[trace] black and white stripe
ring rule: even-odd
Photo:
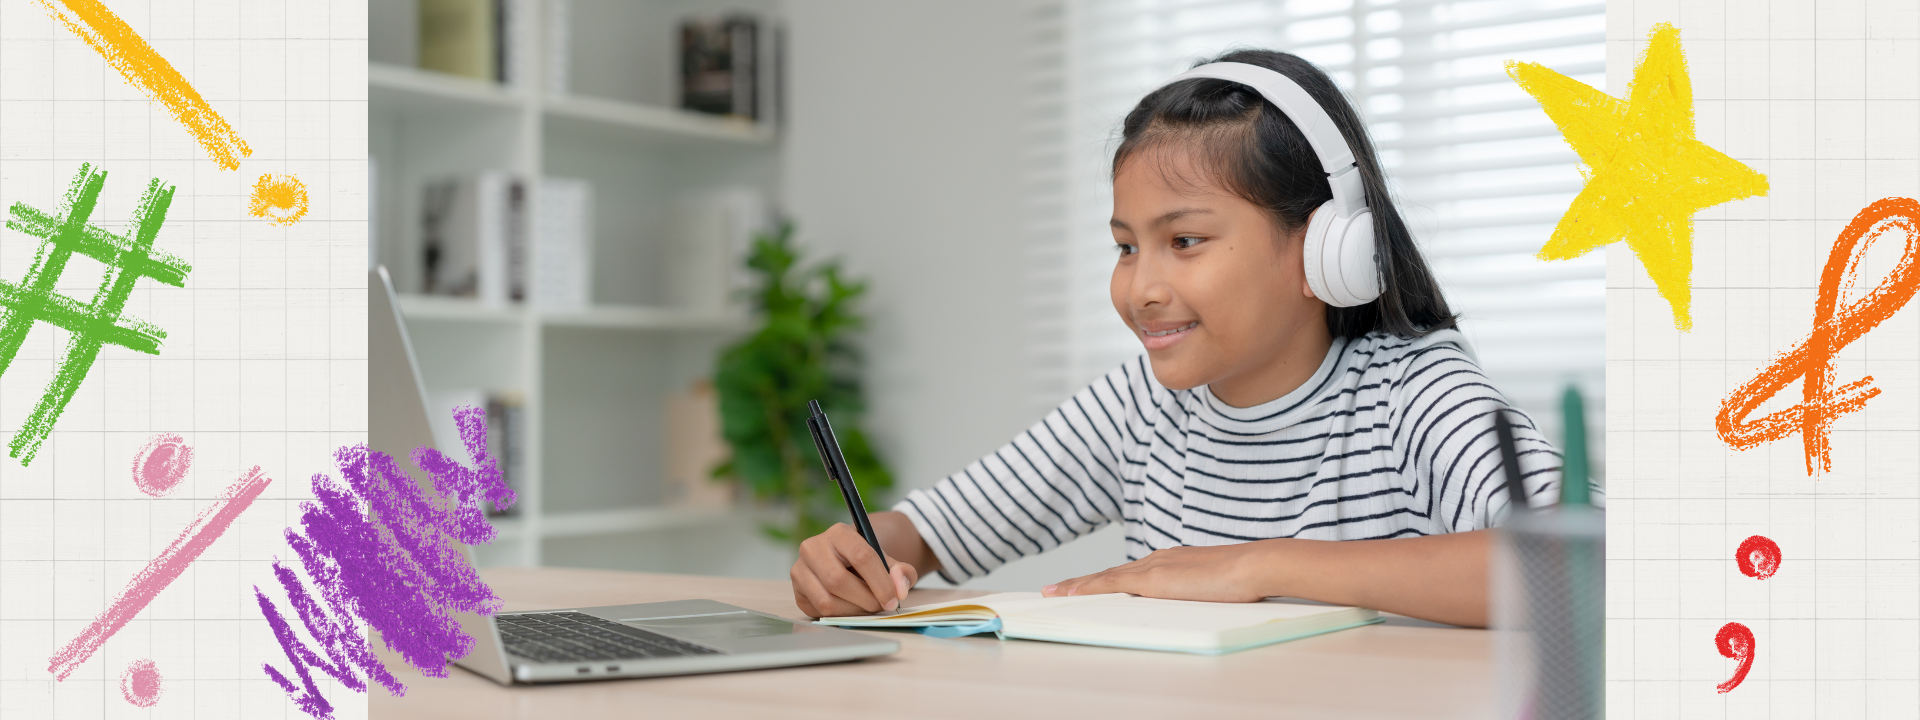
[[[1228,407],[1203,387],[1175,392],[1155,382],[1144,354],[1094,382],[1000,449],[925,490],[913,490],[898,505],[938,555],[946,579],[958,584],[1018,558],[1051,549],[1116,520],[1125,524],[1129,561],[1168,546],[1228,544],[1269,538],[1358,539],[1416,536],[1490,528],[1507,507],[1491,413],[1509,405],[1483,375],[1458,331],[1445,330],[1412,340],[1384,334],[1337,340],[1311,380],[1282,398],[1251,408]],[[1557,498],[1560,455],[1528,420],[1516,422],[1516,441],[1527,489],[1538,506]]]

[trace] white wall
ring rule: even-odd
[[[866,423],[904,489],[928,486],[999,446],[1035,422],[1028,308],[1019,290],[1028,268],[1019,215],[1028,1],[974,0],[963,3],[891,3],[803,0],[788,3],[788,119],[784,144],[784,206],[797,222],[801,242],[818,256],[841,255],[854,275],[869,280],[867,349],[869,413]],[[968,587],[1023,589],[1116,565],[1125,558],[1120,536],[1110,529],[1045,556],[1017,563]]]

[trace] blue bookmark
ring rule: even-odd
[[[917,628],[917,631],[926,636],[937,638],[953,638],[989,632],[997,633],[1001,628],[1001,619],[996,618],[986,622],[972,625],[958,626],[926,626]]]

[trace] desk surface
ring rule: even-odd
[[[1043,715],[1173,718],[1194,717],[1484,718],[1492,715],[1492,634],[1389,617],[1389,622],[1220,656],[1199,656],[976,637],[936,639],[901,631],[879,633],[902,644],[896,655],[848,663],[719,674],[506,688],[457,667],[445,679],[425,677],[380,647],[383,661],[408,688],[404,697],[394,698],[375,686],[370,694],[370,717],[469,720],[506,718],[691,717],[871,718],[931,717],[986,720]],[[563,569],[496,568],[482,574],[511,611],[707,598],[794,619],[803,619],[785,582],[674,575]],[[914,590],[906,604],[924,604],[988,594],[964,590]]]

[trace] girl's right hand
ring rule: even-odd
[[[883,569],[878,554],[851,526],[839,522],[820,534],[804,541],[800,547],[797,560],[790,573],[796,604],[806,615],[814,618],[871,614],[896,609],[919,578],[918,571],[911,565],[889,556],[886,561],[892,572]]]

